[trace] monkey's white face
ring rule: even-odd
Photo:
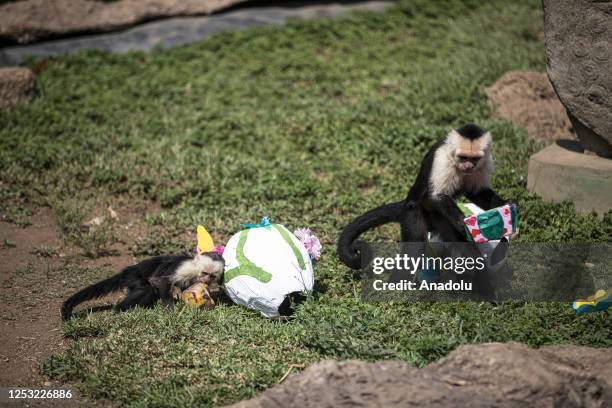
[[[220,255],[214,254],[202,254],[196,256],[192,259],[183,262],[171,279],[173,283],[187,281],[194,279],[201,279],[208,276],[208,282],[216,281],[220,281],[224,268],[224,260]]]
[[[472,173],[476,171],[481,167],[482,167],[481,162],[482,157],[473,156],[475,157],[455,154],[455,161],[457,169],[462,173],[467,174]]]
[[[479,138],[474,140],[469,139],[461,136],[456,131],[452,131],[449,135],[447,141],[450,145],[452,149],[452,156],[456,169],[462,174],[468,175],[477,172],[483,168],[491,145],[491,137],[488,132]]]
[[[477,191],[483,187],[489,185],[489,180],[494,167],[490,152],[492,141],[491,135],[487,132],[477,139],[469,138],[460,135],[456,130],[452,130],[447,136],[445,143],[436,151],[433,161],[429,182],[432,196],[444,194],[452,196],[458,191],[462,190]]]

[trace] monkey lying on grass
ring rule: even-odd
[[[151,308],[159,299],[168,305],[174,304],[177,292],[184,290],[198,282],[206,283],[212,296],[219,294],[225,262],[222,256],[216,252],[206,252],[194,257],[189,255],[167,255],[150,258],[125,268],[119,273],[109,278],[87,287],[78,292],[65,301],[61,309],[62,317],[65,321],[71,317],[73,308],[83,302],[101,297],[110,293],[124,289],[128,291],[126,297],[115,307],[119,312],[138,306]]]

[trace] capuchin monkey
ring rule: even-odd
[[[490,187],[490,177],[494,169],[494,165],[491,155],[492,138],[490,133],[474,124],[467,124],[459,128],[451,130],[444,139],[434,144],[424,157],[418,175],[405,200],[394,203],[386,204],[371,210],[358,217],[343,230],[337,244],[337,250],[340,260],[351,269],[360,269],[362,262],[361,256],[368,248],[367,243],[356,239],[364,232],[378,226],[395,221],[400,224],[402,242],[427,242],[427,231],[437,231],[444,242],[468,242],[463,221],[465,217],[455,202],[462,194],[475,204],[486,210],[506,204],[507,201],[498,196]],[[480,256],[475,245],[466,245],[471,256]],[[486,282],[481,282],[481,290],[489,296],[492,289]]]
[[[65,321],[71,317],[73,308],[85,301],[97,298],[122,289],[127,289],[127,294],[123,300],[115,306],[117,311],[124,311],[136,306],[151,307],[160,299],[168,306],[174,303],[176,291],[185,289],[199,281],[209,284],[211,294],[218,292],[225,263],[223,258],[220,254],[213,252],[207,252],[194,257],[187,255],[167,255],[150,258],[125,268],[119,273],[109,278],[85,288],[75,294],[65,301],[61,309],[62,317]]]

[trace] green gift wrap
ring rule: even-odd
[[[519,219],[517,206],[513,204],[508,204],[490,210],[478,213],[475,212],[464,219],[464,223],[466,228],[468,238],[477,243],[482,243],[494,240],[498,240],[505,236],[510,236],[517,230]],[[471,209],[469,204],[460,206],[463,211]]]

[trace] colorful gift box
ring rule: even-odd
[[[598,290],[594,295],[590,296],[585,299],[580,299],[573,302],[573,307],[577,314],[580,314],[607,310],[612,304],[612,289],[608,290]]]
[[[516,205],[512,204],[508,204],[503,206],[479,213],[471,215],[464,219],[464,223],[466,228],[468,238],[477,243],[482,243],[494,240],[498,240],[505,236],[510,236],[518,227],[518,209]]]

